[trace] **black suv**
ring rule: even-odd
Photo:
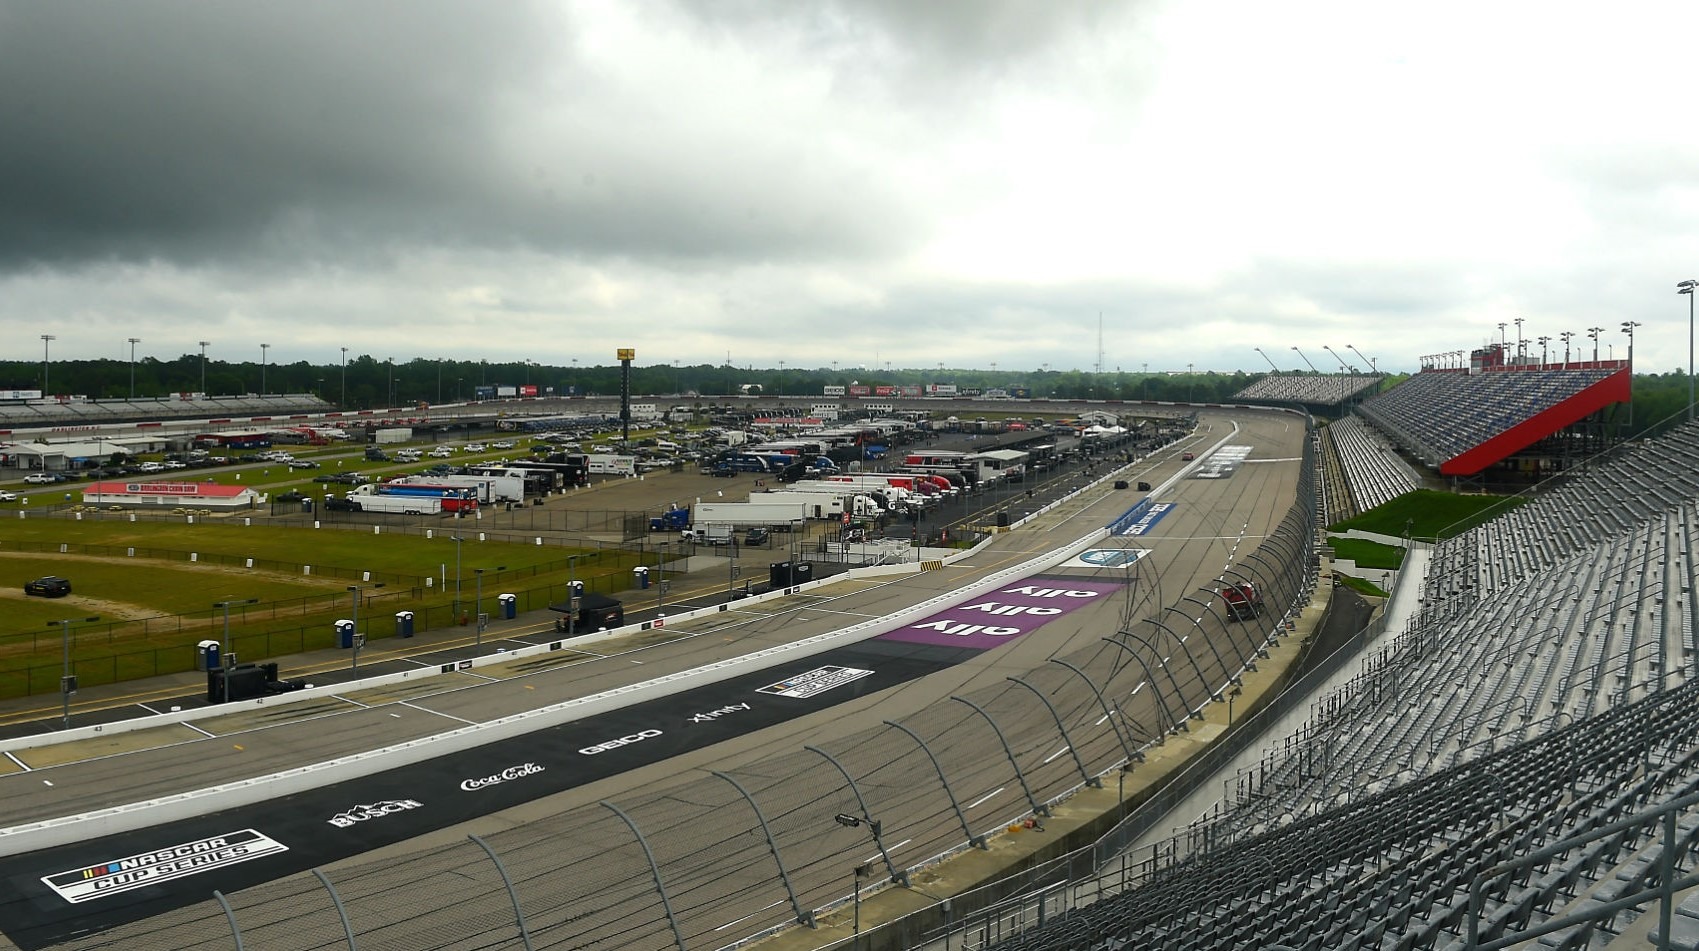
[[[755,527],[748,529],[745,540],[745,544],[751,546],[764,545],[769,541],[770,535],[770,529],[761,527]]]
[[[71,593],[71,583],[66,579],[54,576],[47,576],[27,582],[24,586],[24,593],[28,596],[53,597],[62,597]]]

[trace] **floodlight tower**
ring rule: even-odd
[[[1365,355],[1353,345],[1347,344],[1346,347],[1355,353],[1364,360],[1366,364],[1370,366],[1371,370],[1371,375],[1378,373],[1375,359]]]
[[[1290,349],[1298,354],[1310,368],[1314,372],[1319,373],[1320,372],[1308,358],[1302,352],[1296,345],[1290,347]]]
[[[631,365],[635,357],[635,348],[618,348],[615,354],[621,365],[620,386],[620,415],[622,423],[622,439],[629,444],[631,414],[630,404],[631,392]]]

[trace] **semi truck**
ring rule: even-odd
[[[788,490],[765,493],[751,497],[767,501],[774,501],[802,505],[803,517],[811,519],[840,519],[843,514],[848,513],[853,517],[874,518],[884,514],[884,509],[869,495],[855,490],[831,489],[822,483],[812,483],[821,487],[823,491]]]
[[[347,498],[329,497],[324,504],[328,511],[349,511],[391,513],[413,515],[437,515],[443,512],[444,500],[438,497],[371,494],[358,494],[351,492]],[[365,489],[371,486],[362,486],[358,489]]]
[[[771,500],[768,493],[752,496],[750,501],[739,503],[701,503],[697,505],[694,514],[694,522],[700,525],[710,525],[723,524],[738,527],[783,525],[803,518],[802,502],[788,499]]]
[[[649,531],[673,531],[682,530],[690,527],[691,522],[689,509],[685,507],[673,507],[664,512],[659,516],[649,518]]]
[[[369,498],[396,497],[433,500],[437,503],[434,511],[466,513],[476,512],[480,502],[474,490],[466,487],[434,483],[406,482],[389,482],[385,483],[368,483],[354,488],[345,493],[346,499],[361,500]],[[395,510],[390,508],[383,509],[367,507],[366,510]]]
[[[434,486],[472,489],[480,503],[491,504],[506,502],[523,502],[525,495],[525,479],[521,476],[478,475],[473,474],[447,474],[424,476],[405,476],[384,485],[422,484]]]

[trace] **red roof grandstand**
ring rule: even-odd
[[[1360,414],[1445,475],[1472,476],[1612,405],[1630,400],[1631,370],[1624,361],[1598,361],[1563,365],[1478,366],[1470,369],[1426,369],[1393,389],[1362,404]]]

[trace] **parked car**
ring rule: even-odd
[[[444,446],[438,446],[428,454],[435,458],[448,458],[453,456],[454,452],[450,447]]]
[[[58,480],[51,474],[43,472],[32,472],[24,477],[24,482],[29,484],[48,485],[55,483]]]
[[[290,460],[287,465],[291,469],[315,469],[321,467],[317,461],[295,459],[297,460]]]
[[[749,529],[746,535],[745,544],[750,546],[763,545],[769,541],[770,537],[770,530],[762,527],[755,527]]]
[[[0,490],[0,502],[5,502],[16,501],[18,498],[17,494],[13,492]]]
[[[47,576],[27,582],[24,586],[24,592],[27,596],[50,597],[62,597],[71,593],[71,583],[66,579],[55,576]]]
[[[481,443],[468,443],[462,447],[464,452],[474,453],[478,453],[486,451],[486,446]]]

